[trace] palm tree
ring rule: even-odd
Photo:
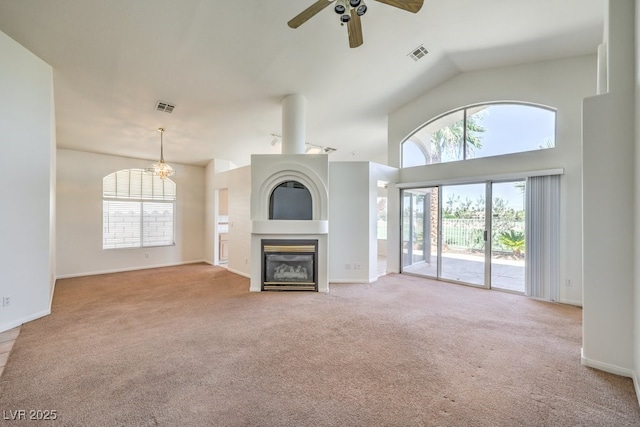
[[[483,117],[477,113],[467,117],[466,124],[466,132],[464,132],[464,120],[459,120],[451,125],[443,127],[431,135],[431,145],[432,151],[430,154],[431,159],[430,163],[441,163],[444,159],[445,161],[460,160],[464,159],[464,151],[466,145],[466,158],[472,158],[476,150],[482,148],[482,139],[480,134],[487,130],[478,122]],[[466,144],[463,144],[463,135],[466,135]]]
[[[500,233],[498,237],[499,243],[505,247],[512,250],[516,258],[521,257],[524,252],[525,248],[525,237],[523,231],[509,230]]]

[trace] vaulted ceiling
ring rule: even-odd
[[[341,24],[330,6],[294,31],[286,23],[316,0],[0,0],[0,29],[53,67],[58,147],[154,160],[158,154],[158,127],[165,127],[165,156],[168,162],[203,165],[212,158],[231,160],[238,165],[249,164],[250,154],[279,153],[279,145],[271,146],[271,133],[281,134],[281,99],[295,92],[307,98],[307,140],[313,144],[338,148],[330,159],[386,161],[387,114],[459,73],[485,68],[594,53],[602,39],[605,0],[426,0],[417,15],[371,0],[362,21],[364,46],[349,49],[346,27]],[[417,62],[407,55],[422,44],[430,53]],[[155,111],[157,100],[176,105],[172,114]]]

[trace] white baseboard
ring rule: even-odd
[[[584,356],[584,352],[585,351],[581,350],[581,364],[592,368],[611,373],[617,375],[631,378],[635,378],[635,372],[630,369],[624,368],[614,365],[589,359]],[[637,386],[635,390],[638,390]]]
[[[233,273],[238,275],[249,279],[251,278],[250,274],[245,273],[228,267],[226,267],[229,272]]]
[[[576,300],[559,298],[557,302],[564,304],[572,305],[582,307],[582,301]]]
[[[153,265],[131,267],[116,269],[112,269],[99,271],[76,273],[65,275],[61,275],[56,278],[58,279],[63,279],[79,277],[88,276],[107,274],[123,272],[158,268],[192,264],[199,263],[206,263],[206,261],[202,259],[197,260],[193,260],[174,263],[159,264]]]
[[[368,284],[372,282],[368,280],[364,280],[344,279],[333,279],[329,280],[329,283],[338,284]]]
[[[24,318],[14,320],[0,326],[0,332],[4,332],[11,329],[15,328],[29,322],[51,314],[51,310],[49,309],[24,317]]]

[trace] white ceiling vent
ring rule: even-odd
[[[158,101],[156,105],[156,110],[168,113],[172,113],[172,112],[175,107],[176,106],[165,102]]]
[[[428,54],[428,51],[422,46],[424,45],[420,45],[420,46],[416,48],[410,53],[407,55],[410,57],[415,61],[417,61],[422,58]]]

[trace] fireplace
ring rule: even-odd
[[[262,239],[262,291],[277,290],[285,290],[318,291],[317,275],[318,269],[317,263],[318,245],[318,240],[300,240]]]
[[[328,183],[329,165],[327,154],[284,154],[280,155],[252,155],[251,166],[252,171],[251,216],[251,259],[256,261],[251,263],[250,291],[283,290],[329,292],[328,273]]]

